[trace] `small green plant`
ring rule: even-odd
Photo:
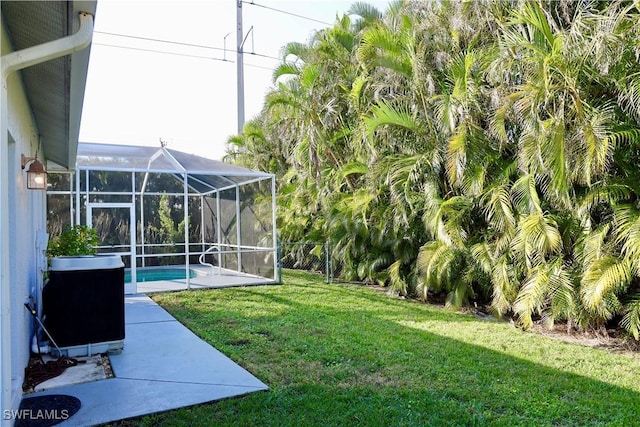
[[[87,226],[78,225],[69,228],[59,235],[52,239],[49,243],[47,251],[48,257],[64,256],[93,255],[97,252],[95,248],[98,244],[98,240],[96,230]]]

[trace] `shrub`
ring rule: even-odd
[[[93,255],[97,252],[95,248],[98,244],[97,234],[95,229],[81,225],[77,225],[66,230],[58,236],[50,240],[47,251],[48,257],[65,256],[88,255]]]

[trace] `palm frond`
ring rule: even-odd
[[[457,130],[449,140],[447,151],[447,163],[446,167],[449,180],[454,187],[458,187],[462,181],[467,161],[466,150],[467,130],[465,126],[458,126]]]
[[[443,243],[435,241],[426,244],[422,246],[416,260],[416,264],[418,271],[424,278],[425,284],[436,291],[447,289],[450,268],[456,256],[455,251]]]
[[[390,265],[388,269],[390,282],[390,289],[402,295],[408,295],[408,285],[401,273],[402,262],[401,260],[397,260]]]
[[[377,25],[374,24],[365,31],[359,49],[358,47],[357,56],[359,60],[367,69],[371,70],[379,66],[393,70],[407,77],[411,77],[413,69],[409,56],[406,55],[407,43],[411,43],[412,39],[408,37],[403,32],[395,32],[390,28],[381,24]]]
[[[474,294],[470,277],[469,272],[466,266],[464,251],[450,246],[438,241],[425,244],[421,248],[416,261],[416,267],[422,281],[422,290],[431,289],[437,292],[442,291],[447,291],[446,301],[447,305],[459,308]]]
[[[533,29],[530,32],[530,39],[532,46],[539,50],[549,50],[554,44],[555,38],[553,32],[545,14],[537,2],[524,2],[519,10],[514,13],[510,24],[527,24]]]
[[[481,202],[484,207],[485,219],[490,225],[500,232],[511,231],[515,230],[516,222],[510,196],[509,191],[506,185],[499,185],[491,188],[482,197]]]
[[[467,239],[467,232],[464,228],[463,223],[467,217],[473,204],[471,199],[463,196],[455,196],[445,200],[439,200],[434,204],[426,207],[423,219],[426,226],[434,238],[448,245],[462,247]]]
[[[512,243],[512,248],[525,256],[525,260],[529,268],[541,263],[550,255],[559,253],[562,249],[563,241],[556,224],[554,220],[540,213],[532,213],[522,218],[518,223],[517,231]]]
[[[471,248],[472,259],[479,270],[489,276],[491,275],[493,270],[494,260],[492,259],[491,250],[487,242],[481,242],[473,245]]]
[[[397,17],[400,13],[402,9],[408,2],[407,0],[393,0],[389,2],[388,1],[387,9],[385,13],[385,16],[392,18],[393,18]]]
[[[360,162],[354,160],[347,164],[343,166],[340,172],[343,177],[346,177],[355,174],[360,175],[365,174],[369,172],[368,166]]]
[[[545,315],[547,321],[552,323],[557,319],[570,319],[575,316],[577,308],[577,298],[573,280],[571,273],[562,265],[561,258],[553,264],[549,279],[549,292],[550,306]]]
[[[371,28],[366,32],[362,38],[362,46],[379,49],[387,54],[401,54],[403,49],[399,38],[399,34],[395,33],[393,30],[386,26],[378,25]]]
[[[616,121],[614,104],[609,102],[597,107],[590,107],[585,101],[581,101],[577,110],[577,117],[573,120],[574,134],[570,141],[573,148],[572,156],[575,160],[575,165],[572,176],[575,181],[588,186],[592,184],[593,179],[602,176],[611,162],[615,143],[620,138],[610,131],[611,124]]]
[[[567,170],[565,131],[565,123],[563,119],[555,119],[550,119],[544,124],[545,132],[545,136],[542,141],[542,151],[548,171],[551,176],[551,183],[553,191],[552,197],[563,202],[565,206],[569,203],[568,199],[569,177]]]
[[[625,305],[624,309],[625,313],[620,323],[621,326],[630,333],[631,333],[636,340],[640,340],[640,295],[636,295],[636,297],[630,302]]]
[[[349,14],[356,15],[363,19],[365,21],[370,22],[382,19],[383,15],[376,7],[368,3],[364,2],[354,2],[351,6],[348,12]]]
[[[607,184],[597,185],[589,189],[589,190],[583,197],[578,206],[579,210],[585,212],[590,210],[599,204],[606,203],[610,205],[614,205],[621,201],[630,199],[632,192],[631,188],[624,184]]]
[[[413,155],[405,155],[389,156],[377,163],[377,167],[375,172],[371,177],[371,185],[378,186],[382,179],[388,185],[392,202],[407,205],[412,212],[416,208],[420,207],[425,198],[427,198],[436,193],[432,186],[428,184],[432,179],[433,168],[431,164],[433,161],[431,156],[435,153],[427,152]]]
[[[426,302],[428,301],[428,297],[429,287],[424,278],[422,275],[418,275],[416,279],[416,292],[417,296],[421,301]]]
[[[361,100],[363,90],[368,81],[367,77],[361,75],[356,78],[353,82],[349,96],[350,101],[359,109],[361,106],[362,101]]]
[[[301,67],[294,63],[286,62],[277,66],[272,75],[272,80],[274,83],[277,82],[280,77],[287,76],[299,76],[301,69]]]
[[[549,273],[547,265],[540,265],[531,269],[527,277],[521,286],[514,304],[514,311],[518,316],[518,320],[524,329],[528,329],[533,325],[532,314],[541,314],[545,303],[545,298],[547,294],[550,283]]]
[[[302,108],[300,102],[293,93],[286,90],[279,91],[273,91],[267,94],[265,101],[265,109],[274,109],[280,106],[296,108]]]
[[[533,213],[535,212],[540,213],[542,212],[540,201],[536,188],[536,183],[534,175],[530,174],[525,174],[512,185],[511,193],[515,205],[521,213]]]
[[[619,83],[619,96],[620,102],[623,107],[631,116],[635,118],[636,122],[640,122],[640,72],[634,73],[626,73]]]
[[[616,242],[622,245],[622,251],[626,258],[633,260],[637,270],[640,265],[640,212],[633,204],[622,204],[615,207],[614,212],[614,218]]]
[[[405,106],[394,106],[386,102],[380,102],[373,108],[371,116],[363,118],[370,138],[373,139],[374,132],[380,127],[385,125],[396,126],[407,129],[421,135],[425,133],[425,127],[413,113]]]
[[[462,190],[463,194],[470,197],[479,197],[483,194],[488,176],[488,171],[486,165],[476,162],[469,162],[465,170],[465,173],[463,177]]]
[[[518,294],[517,290],[518,284],[514,272],[513,264],[508,260],[506,256],[501,256],[496,262],[491,273],[491,279],[493,286],[493,291],[491,307],[500,317],[512,309],[512,305]]]
[[[605,240],[608,236],[612,225],[608,223],[602,225],[585,236],[582,241],[580,253],[580,259],[584,269],[586,270],[595,260],[602,258],[606,255],[605,246]]]
[[[303,87],[309,89],[314,86],[321,74],[321,68],[314,64],[308,64],[301,69],[299,80]]]
[[[291,55],[299,59],[304,61],[307,57],[310,52],[310,48],[303,43],[297,42],[290,42],[285,45],[281,50],[281,57],[284,62],[288,61],[288,57]]]
[[[626,260],[620,260],[611,256],[606,256],[593,261],[589,266],[582,278],[580,288],[580,295],[583,305],[590,311],[600,316],[605,319],[611,318],[615,313],[611,308],[609,297],[615,297],[616,293],[625,289],[629,284],[631,280],[631,271],[629,262]]]
[[[469,302],[470,298],[475,294],[472,286],[471,285],[471,279],[469,274],[465,274],[453,283],[452,289],[448,293],[444,304],[448,307],[457,308],[455,309],[462,307]]]
[[[607,135],[608,142],[614,146],[618,146],[622,144],[630,145],[631,146],[636,145],[640,145],[640,129],[636,128],[632,128],[628,129],[624,129],[613,132]],[[640,104],[640,99],[638,101]]]
[[[501,142],[500,143],[502,148],[506,146],[509,142],[509,137],[507,129],[507,121],[506,116],[508,107],[506,106],[499,106],[493,109],[489,117],[488,128],[489,135]]]

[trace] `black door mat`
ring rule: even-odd
[[[80,400],[73,396],[57,394],[25,398],[21,402],[19,409],[14,415],[15,421],[14,427],[46,427],[53,426],[67,420],[79,410],[81,406]]]

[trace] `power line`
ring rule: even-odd
[[[186,54],[173,52],[163,51],[151,49],[131,47],[132,46],[124,46],[102,43],[97,42],[93,42],[92,45],[96,45],[117,48],[132,50],[148,52],[164,54],[187,57],[215,60],[223,62],[228,62],[233,63],[234,61],[224,59],[205,56]]]
[[[150,41],[172,44],[191,47],[195,47],[215,50],[224,51],[232,51],[232,50],[216,47],[189,43],[166,40],[153,38],[137,36],[122,34],[107,32],[97,31],[93,32],[97,34],[102,34],[121,37],[128,38]]]
[[[248,55],[262,57],[279,61],[281,61],[281,58],[278,58],[263,54],[261,54],[253,52],[247,52],[243,51],[243,54]]]
[[[186,54],[164,51],[149,49],[115,45],[97,42],[93,42],[92,45],[96,45],[108,47],[140,51],[163,54],[203,59],[218,61],[232,64],[236,62],[233,60],[228,60],[220,58],[216,58],[207,56],[194,55]],[[255,64],[244,64],[247,66],[255,68],[259,68],[267,70],[273,71],[273,68],[262,66]]]
[[[94,33],[134,39],[157,42],[176,45],[183,46],[192,47],[215,50],[226,52],[238,53],[235,49],[228,49],[204,45],[167,40],[145,37],[122,34],[107,32],[98,31],[94,31]],[[262,57],[279,61],[282,59],[268,55],[251,52],[250,54]],[[242,52],[245,53],[250,53],[248,52]]]
[[[281,13],[299,18],[331,26],[332,24],[330,23],[294,13],[284,10],[278,9],[268,6],[256,3],[254,1],[250,1],[242,0],[242,3],[249,4],[254,6],[258,6],[263,8]]]

